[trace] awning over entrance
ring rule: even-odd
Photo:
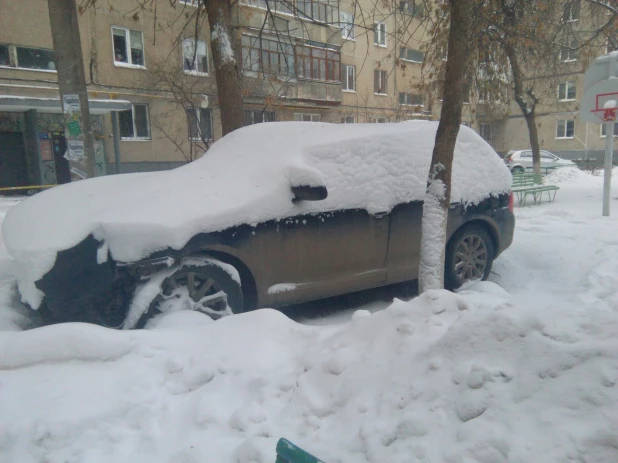
[[[23,112],[34,109],[42,113],[62,113],[62,110],[59,98],[47,98],[25,97],[10,95],[0,95],[0,112]],[[89,99],[89,104],[90,114],[97,115],[107,114],[114,111],[122,111],[131,109],[131,102],[124,100],[111,100]]]

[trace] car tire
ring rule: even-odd
[[[445,269],[445,289],[454,290],[460,287],[467,281],[480,280],[486,280],[490,274],[495,254],[493,241],[485,228],[480,225],[469,225],[462,228],[455,233],[449,241],[446,248]],[[483,258],[483,262],[479,261]]]
[[[511,171],[512,174],[521,174],[525,172],[525,169],[521,166],[516,166],[512,168]]]
[[[187,263],[182,264],[171,274],[166,277],[161,283],[159,293],[151,303],[148,309],[141,317],[136,325],[136,328],[143,328],[150,319],[164,312],[182,310],[194,310],[202,312],[216,320],[225,316],[243,312],[243,295],[241,285],[230,272],[228,264],[221,264],[213,259],[196,259],[190,258]],[[193,291],[189,288],[193,281]],[[183,307],[179,307],[181,303]]]

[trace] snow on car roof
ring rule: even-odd
[[[26,200],[10,211],[3,225],[4,240],[12,257],[21,264],[20,287],[31,305],[38,306],[37,297],[29,297],[35,290],[33,284],[52,268],[58,251],[73,247],[90,234],[103,242],[115,260],[129,262],[141,259],[155,251],[170,247],[180,250],[196,233],[217,231],[241,224],[252,224],[307,213],[326,212],[341,209],[363,208],[371,213],[389,211],[397,204],[423,199],[438,122],[415,121],[395,124],[337,124],[298,122],[266,123],[247,127],[233,132],[215,143],[205,155],[192,163],[170,171],[106,176],[56,187]],[[510,173],[495,151],[472,129],[461,126],[455,150],[452,186],[452,202],[475,203],[490,195],[508,191],[511,183]],[[292,203],[291,185],[326,185],[329,197],[323,201]]]

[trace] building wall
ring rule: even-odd
[[[287,121],[296,120],[298,114],[315,114],[323,121],[339,123],[347,116],[354,116],[356,122],[374,122],[378,119],[393,122],[419,118],[438,120],[440,112],[440,100],[419,86],[428,70],[423,63],[400,59],[399,53],[402,46],[421,51],[427,38],[425,23],[419,17],[399,11],[399,1],[391,5],[369,0],[342,0],[338,9],[355,15],[355,40],[344,40],[337,18],[330,24],[319,24],[290,14],[273,13],[288,29],[274,33],[266,25],[266,10],[255,5],[258,0],[243,0],[235,10],[234,17],[240,34],[254,34],[259,31],[267,36],[280,36],[293,43],[324,43],[341,48],[341,64],[356,65],[356,87],[354,91],[343,91],[339,79],[328,82],[298,77],[286,78],[260,73],[244,73],[244,109],[273,111],[276,120]],[[157,2],[156,23],[153,10],[135,13],[135,2],[124,0],[108,0],[86,10],[79,19],[85,70],[90,98],[127,100],[134,104],[148,104],[151,138],[146,140],[120,140],[120,160],[127,170],[149,170],[148,163],[158,167],[178,165],[194,158],[202,149],[189,141],[187,119],[184,109],[169,89],[176,84],[191,95],[194,105],[211,107],[214,140],[221,138],[221,127],[211,53],[208,48],[210,74],[196,76],[183,72],[181,38],[193,38],[193,28],[184,28],[187,16],[195,13],[195,7],[178,2],[174,8],[167,2]],[[46,0],[15,1],[0,0],[0,43],[52,49],[52,44]],[[51,71],[15,69],[0,66],[0,94],[50,98],[58,97],[56,73]],[[145,62],[142,67],[114,63],[112,26],[142,31]],[[107,165],[115,165],[111,118],[109,114],[101,117],[101,132],[97,138],[103,146]],[[374,70],[387,71],[387,95],[374,94]],[[374,44],[374,22],[386,23],[386,47]],[[423,95],[423,105],[400,105],[399,92]],[[475,105],[464,106],[464,121],[475,128]],[[198,38],[209,44],[208,22],[204,21]]]

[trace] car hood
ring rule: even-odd
[[[253,224],[300,214],[359,208],[374,212],[388,212],[396,204],[423,199],[438,122],[416,121],[396,124],[332,124],[301,122],[265,123],[240,129],[219,140],[200,159],[175,170],[150,173],[114,175],[81,181],[53,188],[24,201],[9,212],[3,225],[4,239],[11,256],[23,265],[22,280],[34,283],[52,268],[57,251],[72,248],[91,233],[116,260],[128,262],[142,259],[155,251],[170,247],[179,250],[196,233],[218,231],[239,224]],[[510,173],[495,151],[473,130],[461,125],[455,149],[452,186],[452,202],[475,203],[492,194],[508,191],[511,183]],[[323,201],[292,203],[291,185],[326,185],[329,197]]]

